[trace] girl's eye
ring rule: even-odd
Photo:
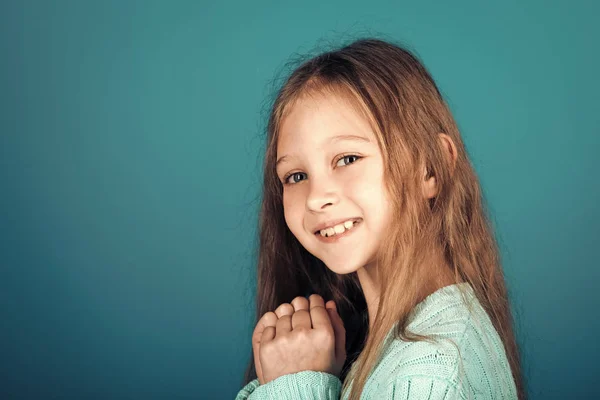
[[[299,181],[304,180],[300,177],[307,175],[301,172],[297,172],[288,175],[284,178],[283,183],[287,185],[292,184],[298,183]],[[340,166],[340,167],[348,165],[353,163],[362,157],[355,155],[347,155],[342,157],[337,161],[336,166]],[[344,162],[341,165],[340,162]],[[290,182],[290,178],[292,181],[294,182]]]
[[[296,172],[289,175],[284,179],[284,184],[290,184],[290,180],[291,177],[294,182],[292,183],[291,184],[297,183],[299,182],[294,179],[295,178],[299,176],[305,175],[305,174],[300,172]],[[301,180],[300,178],[299,180]]]
[[[336,165],[337,166],[342,166],[347,165],[353,163],[360,158],[359,156],[355,155],[347,155],[339,159]],[[340,165],[340,161],[347,161],[345,160],[350,160],[352,161],[345,162],[344,165]]]

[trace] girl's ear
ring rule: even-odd
[[[457,156],[456,148],[454,143],[452,139],[446,134],[440,132],[439,137],[448,162],[447,166],[450,170],[450,175],[452,176],[455,167]],[[436,178],[435,176],[431,176],[427,179],[427,170],[425,167],[424,171],[423,194],[425,198],[429,199],[434,197],[437,193],[438,190]]]
[[[426,199],[430,199],[434,197],[437,193],[437,184],[435,176],[430,176],[432,177],[427,178],[427,170],[425,167],[423,177],[424,175],[423,190],[423,194]]]

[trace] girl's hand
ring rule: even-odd
[[[252,343],[255,368],[259,382],[261,385],[265,383],[263,376],[261,363],[260,362],[260,348],[262,335],[264,330],[269,326],[276,326],[278,318],[276,314],[272,312],[266,312],[258,322],[254,330],[252,337]]]
[[[307,370],[326,372],[338,376],[346,359],[345,342],[345,329],[333,301],[329,301],[326,307],[321,296],[314,294],[307,299],[303,297],[296,297],[291,304],[285,303],[279,306],[275,311],[264,314],[257,324],[252,338],[256,371],[261,385],[284,375]]]

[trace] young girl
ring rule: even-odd
[[[486,216],[480,186],[449,108],[423,65],[408,50],[380,40],[364,39],[307,61],[295,70],[279,91],[269,119],[264,175],[264,189],[260,219],[260,247],[258,263],[257,320],[252,339],[253,351],[245,382],[236,399],[524,399],[524,392],[506,287],[493,233]]]

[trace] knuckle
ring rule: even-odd
[[[317,294],[312,294],[309,296],[309,300],[314,301],[323,300],[321,296]]]
[[[265,333],[269,333],[273,330],[275,330],[275,326],[269,326],[264,329],[263,334]]]
[[[260,352],[264,355],[268,357],[274,354],[275,350],[275,343],[273,342],[268,342],[261,346]]]
[[[273,352],[277,351],[284,354],[286,353],[286,349],[289,349],[293,344],[289,335],[284,335],[279,337],[274,340],[274,346],[278,346],[277,347],[273,349]]]
[[[261,339],[261,347],[265,346],[264,345],[262,342],[262,339],[265,337],[269,336],[271,331],[275,329],[275,328],[271,326],[266,328],[265,328],[260,337]]]
[[[303,342],[308,341],[311,335],[311,330],[305,327],[301,326],[293,330],[293,338],[298,341]]]
[[[332,329],[318,329],[316,330],[315,331],[315,335],[321,340],[326,341],[331,340],[335,338],[335,336]]]
[[[287,315],[280,317],[276,324],[276,326],[277,330],[279,330],[287,327],[291,324],[290,323],[291,316]]]
[[[274,324],[277,320],[277,315],[270,311],[263,315],[257,324],[256,328],[260,327],[262,324],[262,326],[266,326]]]
[[[297,332],[297,335],[302,336],[307,335],[310,333],[311,329],[305,326],[299,326],[293,331]]]
[[[305,297],[299,296],[295,298],[291,302],[294,307],[295,310],[298,310],[299,308],[303,308],[308,306],[308,301]]]
[[[335,344],[335,338],[331,335],[327,333],[322,335],[321,336],[319,339],[321,343],[328,347],[333,347]]]
[[[298,314],[298,318],[299,317],[303,318],[310,317],[310,312],[307,310],[306,309],[302,309],[295,312],[295,314]]]
[[[278,322],[288,322],[286,321],[291,320],[292,316],[288,314],[286,315],[284,315],[279,318]]]
[[[282,314],[293,312],[294,309],[292,305],[288,303],[284,303],[280,305],[279,305],[275,311],[274,311],[277,316],[281,318]]]
[[[269,320],[277,317],[275,313],[271,311],[268,312],[263,315],[263,317],[264,319]]]

